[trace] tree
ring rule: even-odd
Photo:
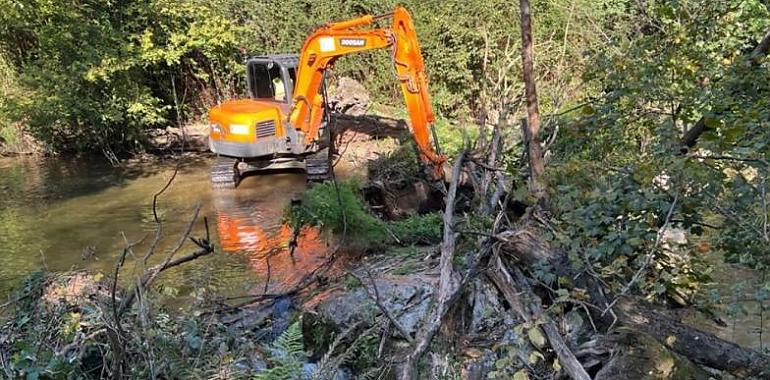
[[[529,160],[530,176],[530,191],[539,202],[545,200],[546,190],[543,182],[544,170],[543,155],[541,146],[540,131],[540,117],[534,71],[533,45],[530,9],[529,0],[520,0],[520,10],[522,45],[521,49],[523,81],[525,85],[525,90],[527,114],[527,122],[522,124],[523,135],[527,150]]]

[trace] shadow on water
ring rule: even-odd
[[[155,176],[169,168],[173,161],[162,161],[114,166],[101,157],[87,157],[75,159],[62,159],[57,157],[39,158],[22,157],[0,160],[0,191],[5,201],[35,202],[27,206],[43,205],[50,201],[59,201],[74,197],[87,196],[117,186],[123,186],[136,179]],[[195,170],[209,160],[205,156],[199,157],[186,157],[179,171]]]
[[[152,234],[156,227],[151,207],[152,197],[173,174],[175,161],[134,164],[116,169],[100,160],[49,160],[9,159],[0,161],[0,297],[6,297],[22,278],[40,269],[55,271],[82,269],[111,276],[115,263],[127,241],[135,241]],[[275,173],[269,176],[247,177],[236,191],[211,191],[208,178],[209,158],[188,157],[184,160],[174,182],[159,199],[158,212],[163,224],[163,238],[149,264],[158,263],[179,239],[197,202],[201,204],[200,218],[193,229],[193,236],[204,235],[203,216],[209,219],[214,241],[219,242],[216,253],[164,273],[160,286],[174,294],[192,294],[204,287],[223,295],[259,294],[267,288],[273,291],[287,286],[313,263],[323,259],[326,246],[317,231],[306,230],[301,233],[293,260],[289,255],[288,245],[293,235],[292,231],[281,223],[284,209],[291,199],[305,190],[304,176],[290,173]],[[144,243],[135,247],[133,264],[149,250],[151,238],[146,238]],[[123,272],[122,278],[133,278],[140,268],[129,265]]]

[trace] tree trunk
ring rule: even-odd
[[[522,131],[523,139],[526,145],[529,159],[530,175],[530,191],[540,203],[545,200],[546,192],[542,179],[544,172],[543,156],[539,134],[539,110],[534,72],[533,53],[533,46],[529,0],[520,0],[521,33],[522,42],[523,79],[525,86],[525,90],[527,110],[527,122],[522,124]]]
[[[655,311],[641,303],[628,300],[618,302],[617,313],[621,324],[644,332],[651,336],[677,353],[686,357],[697,364],[728,372],[740,378],[770,378],[770,357],[753,350],[747,349],[731,342],[726,341],[714,335],[683,324]]]
[[[646,333],[679,354],[686,357],[697,364],[729,372],[738,377],[770,378],[770,357],[755,351],[724,340],[714,335],[683,324],[665,315],[652,310],[652,306],[626,298],[618,301],[613,308],[620,324]],[[585,288],[590,295],[591,302],[601,308],[606,307],[609,303],[600,290],[600,285],[592,280],[592,276],[578,273],[565,259],[563,252],[553,250],[533,226],[516,231],[506,231],[499,233],[496,237],[501,243],[502,252],[517,261],[520,267],[530,267],[543,260],[547,261],[553,266],[555,275],[574,279],[576,287]],[[592,309],[592,316],[596,322],[608,326],[613,325],[611,316]],[[498,287],[504,288],[498,278],[495,282]],[[508,294],[506,298],[510,302],[516,300]]]

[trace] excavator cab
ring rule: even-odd
[[[293,93],[294,85],[296,81],[296,72],[298,57],[296,54],[286,54],[251,58],[247,61],[246,68],[247,85],[249,95],[252,99],[259,100],[270,100],[285,103],[290,106]]]
[[[329,141],[323,141],[309,146],[305,144],[305,134],[292,126],[287,117],[294,105],[294,97],[299,54],[278,54],[252,57],[246,61],[246,83],[248,98],[227,101],[211,109],[209,113],[210,129],[209,139],[211,151],[217,154],[217,159],[211,169],[211,181],[215,188],[234,188],[247,173],[260,171],[286,169],[298,169],[307,171],[309,181],[315,179],[324,180],[328,172],[328,149],[324,150]]]

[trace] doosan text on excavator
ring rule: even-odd
[[[400,83],[410,120],[410,131],[416,143],[422,161],[433,166],[435,174],[439,177],[446,159],[431,142],[431,136],[437,147],[437,136],[431,134],[435,117],[432,109],[423,60],[411,16],[403,7],[397,7],[390,13],[376,16],[368,15],[345,21],[326,24],[315,31],[306,39],[299,54],[264,55],[251,58],[246,61],[246,77],[249,98],[225,101],[209,111],[210,131],[210,150],[218,156],[211,170],[212,184],[218,188],[236,188],[244,173],[251,171],[292,167],[305,169],[308,181],[325,181],[331,174],[330,153],[330,116],[325,91],[326,74],[333,66],[336,59],[351,54],[386,48],[390,49],[396,78]],[[388,27],[367,29],[363,28],[392,16],[392,24]]]

